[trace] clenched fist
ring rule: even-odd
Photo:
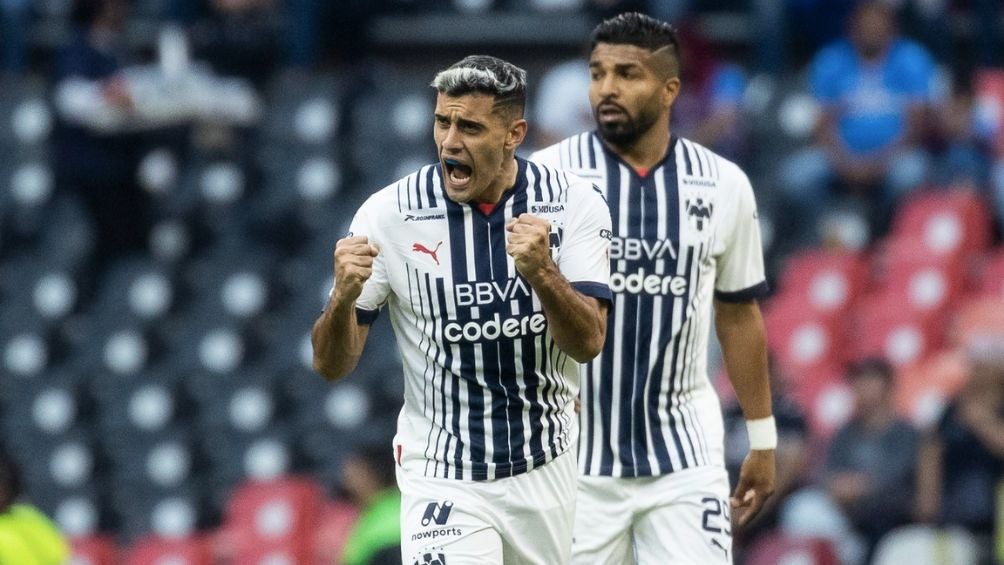
[[[549,243],[550,225],[547,220],[525,213],[510,220],[506,227],[509,234],[506,251],[514,259],[516,268],[522,275],[532,282],[542,272],[546,269],[554,266],[551,256]]]
[[[364,283],[372,276],[374,259],[379,255],[379,249],[368,242],[368,238],[364,236],[352,236],[337,241],[334,254],[335,292],[339,298],[347,300],[355,300],[361,294]]]

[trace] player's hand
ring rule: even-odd
[[[762,508],[766,500],[773,494],[775,486],[775,450],[753,450],[748,453],[741,467],[739,481],[731,499],[733,514],[739,526],[744,526],[750,522]]]
[[[547,220],[525,213],[508,221],[506,229],[509,233],[506,249],[507,253],[514,258],[516,270],[532,283],[540,273],[554,265],[551,258],[549,245],[550,225]]]
[[[364,236],[352,236],[337,241],[334,253],[335,292],[338,298],[345,300],[355,300],[361,294],[364,283],[369,279],[372,274],[374,260],[379,252],[378,248],[368,242],[368,238]]]

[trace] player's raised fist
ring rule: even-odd
[[[372,275],[373,264],[380,251],[377,247],[369,243],[368,238],[364,236],[350,236],[337,241],[334,253],[335,292],[342,298],[352,300],[360,295],[363,285]]]
[[[525,213],[509,221],[506,228],[509,233],[506,249],[507,253],[514,258],[516,268],[519,272],[532,282],[536,275],[554,264],[551,259],[549,243],[550,225],[548,221],[533,215]]]

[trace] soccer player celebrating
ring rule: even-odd
[[[583,369],[581,425],[579,456],[580,478],[573,563],[610,564],[727,563],[731,562],[731,509],[741,525],[754,515],[773,490],[776,435],[771,409],[763,326],[756,299],[766,291],[761,244],[753,191],[745,174],[737,166],[701,146],[669,133],[670,109],[681,88],[677,35],[670,25],[634,12],[603,21],[592,33],[589,95],[598,129],[573,136],[534,154],[530,160],[571,171],[603,187],[613,217],[610,287],[615,296],[603,352]],[[729,483],[723,460],[723,427],[720,405],[708,378],[706,363],[712,301],[726,365],[747,421],[751,450],[742,466],[740,482],[729,501]]]
[[[577,473],[575,459],[578,424],[575,411],[580,365],[598,355],[605,337],[608,300],[610,214],[603,197],[591,182],[514,156],[525,135],[526,72],[511,64],[489,56],[470,56],[438,74],[432,84],[438,92],[433,133],[440,160],[375,193],[358,210],[347,237],[337,242],[334,254],[335,283],[328,304],[313,329],[314,369],[332,381],[351,372],[361,355],[370,324],[384,305],[388,307],[403,360],[406,394],[393,447],[402,499],[402,552],[405,564],[558,564],[570,561]]]

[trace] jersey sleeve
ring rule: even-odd
[[[350,225],[349,236],[366,236],[370,243],[381,249],[374,261],[372,275],[364,284],[362,292],[356,301],[356,310],[357,322],[361,324],[371,324],[377,317],[380,310],[387,301],[390,291],[386,265],[387,259],[386,254],[391,247],[382,244],[382,235],[377,222],[376,207],[371,199],[365,203],[357,212]]]
[[[717,262],[715,297],[726,302],[746,302],[765,296],[768,290],[765,277],[760,228],[754,194],[748,178],[742,171],[734,167],[737,188],[735,212],[731,219],[731,226],[726,231],[726,245]]]
[[[559,270],[577,291],[585,295],[608,301],[612,299],[609,283],[610,270],[609,251],[612,223],[608,206],[599,189],[584,181],[580,181],[570,187],[568,202],[569,209],[564,228],[563,242],[558,259]]]

